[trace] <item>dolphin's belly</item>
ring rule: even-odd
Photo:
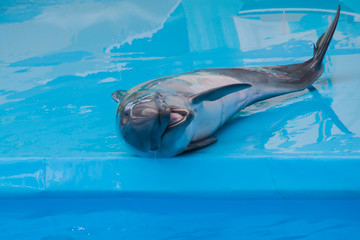
[[[252,94],[248,89],[243,91],[234,93],[224,97],[216,101],[205,101],[194,109],[196,113],[196,118],[194,119],[195,129],[192,141],[195,141],[206,138],[213,134],[215,132],[227,121],[236,113],[240,110],[247,106],[249,99],[249,94]]]

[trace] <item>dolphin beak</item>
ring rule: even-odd
[[[165,108],[165,109],[159,112],[159,125],[154,127],[151,132],[151,139],[150,150],[153,151],[158,151],[160,148],[163,134],[166,130],[170,121],[171,115],[171,109],[169,108]]]

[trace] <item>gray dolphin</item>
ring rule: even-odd
[[[112,95],[113,99],[119,103],[117,108],[116,123],[118,133],[133,150],[135,154],[145,157],[171,157],[186,151],[202,148],[208,146],[217,140],[211,135],[236,113],[240,110],[258,101],[284,94],[302,90],[306,88],[319,78],[323,71],[322,61],[336,28],[340,13],[340,5],[335,17],[327,30],[319,39],[314,47],[314,56],[306,62],[297,64],[261,67],[237,68],[221,68],[205,69],[168,76],[148,81],[134,87],[128,91],[121,90],[115,91]]]

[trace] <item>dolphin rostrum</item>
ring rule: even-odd
[[[145,157],[171,157],[186,151],[202,148],[208,146],[217,140],[211,135],[236,113],[240,110],[258,101],[284,94],[302,90],[306,88],[319,78],[323,71],[322,61],[336,28],[340,13],[340,5],[335,17],[325,33],[319,39],[314,47],[314,56],[306,62],[297,64],[261,67],[237,68],[221,68],[205,69],[158,78],[136,86],[128,91],[121,90],[115,91],[112,95],[113,99],[119,103],[117,108],[116,123],[118,133],[133,150],[135,154]]]

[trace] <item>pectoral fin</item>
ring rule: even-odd
[[[197,94],[190,97],[190,101],[192,104],[196,104],[201,102],[204,101],[214,101],[219,99],[229,94],[243,90],[248,88],[252,86],[249,84],[244,84],[238,83],[240,84],[233,84],[220,87],[208,90]]]
[[[125,94],[126,94],[127,91],[123,90],[118,90],[112,93],[112,95],[113,100],[117,101],[115,102],[120,102]]]
[[[186,152],[195,150],[203,148],[208,146],[216,142],[217,140],[217,138],[208,138],[194,142],[191,142],[187,147],[185,150]]]

